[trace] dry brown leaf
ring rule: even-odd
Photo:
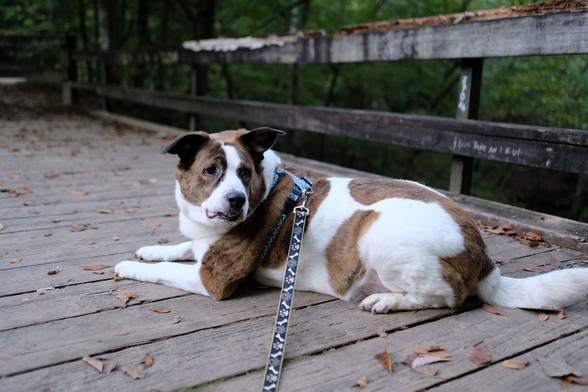
[[[73,194],[71,195],[78,196],[85,196],[89,194],[89,192],[87,191],[75,191],[71,193]]]
[[[374,358],[378,360],[381,364],[384,369],[389,373],[392,373],[393,367],[392,361],[390,356],[386,349],[383,352],[376,354]]]
[[[388,334],[386,332],[383,327],[379,327],[377,331],[376,332],[379,337],[383,338],[387,337]]]
[[[23,260],[23,257],[16,257],[12,259],[11,259],[10,263],[13,264],[19,263],[19,262]]]
[[[509,360],[505,360],[501,363],[503,367],[510,369],[517,370],[521,370],[525,368],[529,363],[529,361],[525,360],[521,361]]]
[[[113,242],[114,241],[119,241],[120,238],[118,236],[114,235],[112,237]]]
[[[138,369],[125,366],[121,369],[124,373],[128,375],[134,379],[142,379],[145,377],[145,373]]]
[[[567,376],[562,379],[562,384],[564,381],[569,384],[575,384],[584,386],[588,386],[588,377]]]
[[[355,386],[361,388],[367,386],[368,382],[368,380],[366,376],[364,374],[357,379]]]
[[[411,368],[411,370],[419,374],[429,377],[435,376],[438,372],[438,368],[431,367],[429,368]]]
[[[483,344],[478,344],[480,345],[475,346],[473,351],[468,358],[471,361],[478,367],[479,367],[488,363],[491,361],[491,355],[484,346]]]
[[[106,272],[103,271],[92,271],[93,274],[102,275]]]
[[[32,302],[33,300],[27,297],[22,297],[24,298],[20,298],[20,301],[24,303],[27,302]]]
[[[103,214],[113,214],[114,211],[112,209],[106,208],[100,208],[96,209],[96,212]]]
[[[506,317],[510,317],[508,315],[505,311],[498,308],[497,307],[486,304],[483,304],[482,309],[487,312],[490,313]]]
[[[107,360],[103,360],[89,357],[90,356],[85,356],[81,359],[93,367],[101,373],[109,373],[116,368],[116,362]]]
[[[539,313],[537,317],[539,319],[537,320],[543,321],[547,321],[549,319],[549,315],[545,313]]]
[[[130,299],[134,298],[133,293],[129,290],[124,290],[116,295],[116,299],[117,298],[122,302],[124,307],[126,307],[127,303],[131,300]]]
[[[56,288],[52,287],[48,287],[44,288],[41,288],[36,290],[36,293],[40,295],[42,295],[46,294],[46,292],[50,290],[54,290]]]
[[[84,270],[91,271],[98,271],[109,267],[109,266],[101,264],[95,264],[93,265],[88,265],[83,267]]]
[[[24,206],[30,206],[34,204],[35,202],[35,200],[33,199],[27,199],[29,200],[25,200],[23,203]]]
[[[169,239],[165,238],[161,237],[163,238],[161,238],[158,240],[158,244],[165,244],[169,243]]]
[[[443,347],[439,346],[416,346],[412,348],[413,353],[421,355],[429,355],[434,356],[440,358],[447,358],[451,357],[451,354],[444,352],[444,351]]]
[[[166,307],[153,307],[155,308],[150,308],[151,311],[158,313],[170,313],[171,311],[171,309]]]
[[[147,354],[145,356],[141,362],[142,362],[145,368],[151,367],[153,365],[154,361],[154,359],[152,355]]]
[[[59,273],[60,271],[60,267],[58,266],[52,269],[47,272],[48,275],[55,275]]]

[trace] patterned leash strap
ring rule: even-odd
[[[295,287],[295,283],[299,257],[307,216],[311,213],[306,206],[306,199],[307,195],[311,194],[313,190],[303,190],[301,195],[302,205],[294,208],[294,219],[286,268],[281,293],[280,300],[275,322],[273,336],[265,371],[265,376],[262,391],[277,391],[281,373],[285,350],[289,319],[292,311],[292,305]]]

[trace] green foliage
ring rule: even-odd
[[[453,117],[455,113],[459,64],[453,60],[439,61],[415,61],[325,65],[212,65],[207,67],[207,94],[212,96],[295,104],[340,107]],[[208,0],[156,1],[78,0],[71,2],[52,0],[0,0],[0,34],[64,32],[77,36],[77,47],[94,50],[100,46],[97,3],[114,3],[120,13],[119,27],[120,33],[115,46],[135,48],[145,44],[160,47],[200,38],[202,24],[209,15],[200,9]],[[588,130],[587,82],[588,55],[485,59],[479,118],[485,120]],[[418,17],[501,7],[532,2],[519,0],[451,0],[418,2],[406,0],[283,0],[271,1],[249,0],[215,1],[213,35],[231,37],[288,33],[293,30],[321,29],[331,34],[348,25],[402,18]],[[322,136],[292,130],[278,148],[297,154],[393,176],[414,179],[442,188],[448,185],[450,158],[446,155],[342,138]],[[474,190],[476,195],[582,219],[588,221],[588,206],[578,212],[570,209],[578,176],[480,161],[476,163]],[[184,93],[189,92],[190,74],[188,67],[151,66],[139,67],[128,66],[118,70],[121,84]],[[22,50],[0,48],[0,62],[54,69],[59,67],[59,51],[41,47]],[[150,120],[186,127],[189,119],[184,114],[123,105],[121,109],[135,115],[148,115]],[[258,125],[201,116],[198,120],[201,128],[212,130]],[[82,80],[95,80],[102,75],[94,66],[80,64],[79,71]],[[144,5],[147,30],[140,34],[140,4]]]

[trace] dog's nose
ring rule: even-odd
[[[246,198],[244,194],[240,192],[230,192],[226,197],[226,198],[230,205],[232,209],[238,209],[242,207],[245,204]]]

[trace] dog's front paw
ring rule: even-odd
[[[126,260],[119,263],[114,267],[115,276],[122,279],[126,278],[129,279],[137,279],[138,272],[140,268],[140,262]]]
[[[146,246],[142,247],[136,251],[135,256],[140,259],[146,261],[169,261],[168,256],[166,251],[166,247],[155,245],[151,246]]]

